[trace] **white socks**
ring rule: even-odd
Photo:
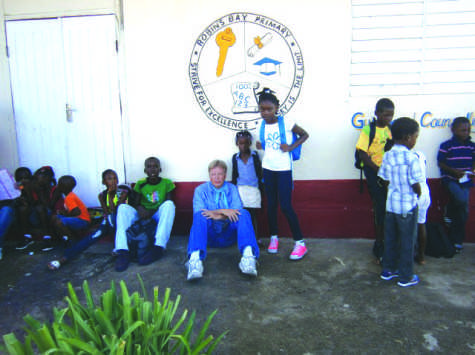
[[[249,245],[245,247],[243,251],[243,256],[254,256],[252,252],[252,250],[251,245],[250,247]]]
[[[190,260],[199,260],[200,256],[200,251],[198,250],[196,250],[192,252],[190,256]]]
[[[305,242],[303,239],[295,242],[297,244],[295,245],[305,246]]]

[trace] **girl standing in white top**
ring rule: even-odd
[[[304,241],[297,216],[291,204],[291,197],[293,184],[292,179],[292,161],[291,152],[308,139],[309,135],[304,129],[300,127],[292,120],[283,118],[278,116],[279,102],[277,98],[270,89],[265,88],[259,94],[259,110],[263,119],[258,128],[257,132],[260,132],[263,124],[264,142],[256,141],[256,149],[265,149],[262,162],[264,183],[267,199],[268,220],[271,239],[268,249],[268,253],[278,253],[278,245],[277,206],[279,202],[282,211],[286,217],[293,235],[295,243],[294,249],[290,255],[290,260],[300,260],[307,252],[307,248]],[[280,126],[282,125],[280,120],[283,120],[285,131],[285,141],[293,143],[282,143],[281,138]],[[299,137],[295,142],[292,142],[293,132]]]

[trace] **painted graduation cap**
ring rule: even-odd
[[[280,73],[280,65],[282,62],[266,57],[265,57],[260,60],[254,63],[254,65],[260,66],[260,73],[268,76],[276,74],[278,70]]]

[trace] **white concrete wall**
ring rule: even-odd
[[[296,179],[348,178],[348,169],[328,169],[328,163],[334,161],[332,147],[343,140],[345,135],[352,136],[348,143],[353,144],[353,130],[348,127],[348,89],[350,37],[350,2],[346,0],[330,1],[300,1],[296,4],[285,1],[243,1],[230,3],[219,1],[184,1],[164,2],[141,0],[127,0],[124,5],[127,95],[127,115],[130,127],[130,141],[134,143],[127,158],[134,178],[142,175],[143,158],[154,154],[162,158],[166,174],[178,181],[192,181],[207,179],[206,163],[216,157],[229,161],[236,148],[234,141],[235,132],[221,127],[210,121],[201,110],[193,95],[187,73],[191,52],[197,38],[211,23],[227,14],[240,11],[262,14],[286,25],[294,35],[303,51],[305,70],[305,76],[302,91],[290,114],[309,132],[310,138],[304,148],[304,158],[296,164]],[[339,131],[340,126],[344,133],[328,134],[334,131]]]
[[[201,110],[193,95],[187,73],[191,51],[198,36],[211,23],[227,14],[239,11],[262,14],[283,23],[292,31],[303,52],[305,75],[300,96],[290,113],[310,134],[310,139],[305,143],[302,160],[295,164],[295,178],[300,179],[358,179],[358,173],[353,167],[354,145],[360,132],[352,126],[351,119],[355,112],[362,112],[370,119],[379,95],[350,97],[351,27],[351,2],[347,0],[327,1],[243,1],[231,3],[210,0],[198,1],[185,0],[166,3],[143,0],[126,0],[124,5],[127,91],[127,115],[129,122],[131,147],[128,158],[132,178],[142,175],[142,161],[145,156],[155,154],[162,158],[166,173],[178,181],[193,181],[206,179],[206,163],[215,157],[229,160],[236,148],[233,142],[234,132],[218,126],[209,120]],[[417,119],[425,112],[430,111],[436,119],[470,115],[474,110],[475,94],[441,95],[390,95],[396,106],[395,117],[408,116]],[[438,144],[450,136],[450,128],[421,128],[420,137],[417,147],[428,156],[429,177],[439,177],[435,158]]]
[[[294,35],[302,50],[305,69],[303,84],[299,97],[289,114],[310,134],[310,139],[304,144],[302,160],[295,164],[295,179],[358,179],[358,173],[353,167],[354,144],[360,132],[352,126],[351,118],[355,112],[362,112],[370,119],[378,96],[350,96],[351,43],[352,35],[352,12],[350,0],[299,0],[292,2],[280,0],[244,0],[232,3],[214,0],[184,0],[168,1],[146,0],[123,0],[124,28],[121,38],[122,64],[122,93],[124,113],[124,138],[127,180],[134,181],[143,175],[143,160],[150,155],[158,156],[162,161],[164,174],[177,181],[198,181],[207,179],[206,165],[211,159],[220,158],[230,162],[230,157],[237,150],[234,144],[235,131],[218,126],[207,118],[195,99],[188,75],[190,56],[197,37],[214,21],[230,13],[240,12],[261,14],[284,24]],[[396,103],[396,116],[408,116],[416,118],[429,110],[435,118],[450,118],[474,112],[475,94],[468,93],[456,95],[394,95],[389,97]],[[69,15],[102,12],[111,8],[121,11],[118,0],[63,1],[1,0],[7,18],[39,17],[56,14]],[[1,95],[0,100],[1,147],[0,166],[15,166],[16,148],[12,139],[13,122],[6,77],[8,70],[6,59],[0,50]],[[417,147],[425,152],[429,160],[429,177],[438,177],[434,154],[439,143],[451,135],[448,128],[421,128],[420,139]]]

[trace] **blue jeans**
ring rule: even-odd
[[[1,249],[3,245],[3,241],[4,237],[15,218],[15,216],[14,209],[8,206],[5,206],[0,209],[0,247]]]
[[[443,183],[449,193],[450,199],[447,207],[448,215],[452,220],[449,230],[449,238],[453,244],[462,244],[465,237],[465,229],[469,211],[469,203],[470,187],[462,185],[455,181],[447,181]]]
[[[418,209],[417,206],[405,215],[388,212],[386,213],[385,226],[385,245],[383,258],[382,262],[383,270],[394,272],[398,270],[401,282],[407,282],[411,280],[413,276],[414,250],[417,233],[417,225]]]
[[[87,228],[89,225],[91,223],[83,219],[76,217],[69,217],[61,215],[57,215],[57,216],[61,221],[63,225],[71,229],[72,230],[79,230]]]
[[[243,208],[238,211],[241,213],[237,222],[214,221],[205,217],[199,212],[194,213],[193,218],[193,223],[191,228],[188,246],[188,256],[196,250],[200,250],[200,259],[205,259],[207,254],[207,247],[217,248],[228,247],[237,243],[239,251],[242,255],[245,246],[251,246],[253,254],[256,258],[259,257],[259,248],[257,244],[251,218],[249,212]]]
[[[287,220],[295,241],[302,240],[303,238],[298,219],[291,202],[293,182],[292,181],[292,171],[274,171],[266,169],[263,169],[263,173],[264,185],[267,198],[268,221],[270,234],[273,235],[278,235],[277,207],[279,201],[281,209]]]
[[[65,259],[69,260],[77,256],[82,252],[98,241],[102,237],[108,234],[114,233],[115,229],[114,224],[115,226],[115,222],[116,216],[111,214],[111,221],[104,220],[101,224],[97,230],[85,237],[80,240],[71,247],[65,250],[63,256]]]

